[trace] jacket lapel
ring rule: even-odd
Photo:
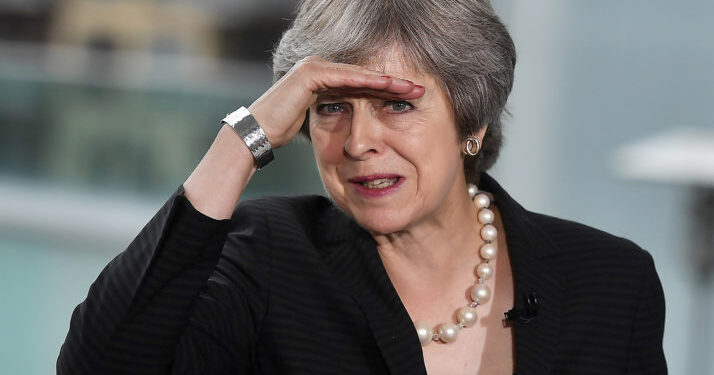
[[[376,244],[368,232],[335,208],[335,211],[324,224],[333,231],[326,235],[326,240],[322,245],[323,256],[326,263],[332,268],[339,283],[351,294],[353,299],[362,311],[390,373],[396,375],[426,375],[421,348],[414,326],[402,302],[392,284],[378,254]]]
[[[515,363],[516,372],[520,375],[550,373],[553,362],[556,358],[559,332],[563,281],[561,275],[553,271],[548,262],[548,258],[558,253],[558,249],[533,220],[533,214],[527,211],[508,195],[502,187],[492,178],[484,173],[481,180],[481,188],[492,193],[502,217],[510,259],[512,264],[515,290],[514,295],[514,306],[523,307],[526,303],[525,298],[532,293],[536,294],[538,301],[538,315],[526,324],[515,322],[514,326],[515,348],[516,346]]]
[[[381,261],[374,241],[367,231],[333,205],[317,226],[322,229],[320,250],[326,263],[332,268],[339,283],[351,294],[353,299],[362,310],[390,373],[396,375],[426,375],[421,347],[410,317],[392,284]],[[524,306],[527,294],[536,293],[538,300],[538,315],[527,324],[514,323],[515,348],[515,367],[519,375],[548,374],[557,352],[557,341],[559,337],[562,288],[562,278],[549,267],[547,257],[558,253],[558,249],[533,220],[532,215],[510,197],[496,181],[484,172],[481,178],[481,188],[493,194],[503,220],[514,279],[514,306]]]

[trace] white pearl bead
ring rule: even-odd
[[[493,211],[487,208],[482,208],[478,213],[478,219],[480,223],[485,224],[492,224],[495,218],[495,215]]]
[[[458,310],[457,315],[458,321],[465,327],[471,327],[476,323],[477,319],[476,309],[469,306],[464,306]]]
[[[424,346],[428,344],[432,341],[432,337],[433,333],[429,325],[423,322],[414,322],[415,327],[417,331],[418,336],[422,346]]]
[[[478,193],[474,198],[474,202],[478,208],[485,208],[489,207],[490,203],[490,199],[487,194],[482,193]]]
[[[444,323],[439,326],[438,331],[439,339],[446,343],[451,343],[457,339],[459,328],[454,324],[448,323]]]
[[[492,293],[489,287],[482,282],[493,277],[495,269],[488,261],[497,258],[497,248],[493,241],[497,240],[499,230],[492,224],[495,220],[495,212],[489,209],[491,202],[489,195],[479,191],[476,185],[468,183],[467,190],[475,205],[478,209],[477,220],[482,226],[480,233],[481,238],[486,242],[479,250],[480,255],[485,261],[477,266],[475,271],[479,279],[478,283],[473,286],[470,291],[470,296],[473,302],[469,305],[457,309],[457,318],[458,324],[448,323],[443,323],[433,328],[422,322],[413,322],[422,346],[428,345],[431,341],[439,340],[445,343],[450,343],[457,340],[459,331],[463,328],[473,326],[477,321],[476,307],[487,302],[491,299]]]
[[[481,304],[485,303],[489,300],[491,296],[491,292],[489,288],[484,284],[475,284],[471,290],[470,295],[472,300]]]
[[[469,196],[473,198],[477,193],[478,195],[478,189],[476,185],[474,184],[468,184],[468,192]]]
[[[477,266],[476,270],[476,274],[481,278],[485,280],[490,278],[494,275],[494,270],[492,266],[488,263],[482,263]]]
[[[482,245],[480,249],[480,254],[483,259],[485,259],[492,260],[496,258],[497,254],[497,248],[494,243],[487,243],[483,245]]]
[[[490,224],[487,224],[482,227],[481,231],[481,235],[482,239],[489,242],[492,241],[496,240],[498,234],[497,230],[494,226]]]

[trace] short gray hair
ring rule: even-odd
[[[309,56],[317,56],[332,62],[358,64],[373,62],[375,56],[382,56],[386,49],[396,44],[415,67],[435,77],[444,88],[451,102],[459,133],[463,139],[488,125],[481,152],[475,157],[466,157],[464,164],[467,181],[478,182],[479,172],[489,169],[497,159],[503,138],[501,118],[512,87],[516,57],[513,41],[487,0],[301,0],[292,26],[283,35],[273,55],[273,69],[275,82],[284,75],[299,61]],[[307,119],[300,132],[309,137]]]

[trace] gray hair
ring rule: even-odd
[[[488,125],[481,152],[475,157],[465,157],[464,165],[467,181],[478,182],[479,172],[487,170],[496,162],[503,139],[501,118],[512,87],[516,55],[512,39],[487,0],[301,0],[296,17],[292,25],[283,35],[273,55],[273,69],[275,82],[284,75],[299,61],[309,56],[318,56],[328,61],[361,65],[375,60],[375,56],[381,56],[390,47],[396,44],[414,67],[435,77],[445,90],[451,102],[460,137],[464,139]],[[307,118],[301,132],[309,137]]]

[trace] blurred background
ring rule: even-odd
[[[196,165],[218,131],[220,118],[240,105],[248,105],[271,85],[270,52],[293,15],[294,0],[209,0],[198,2],[167,0],[0,0],[0,374],[52,374],[57,355],[67,331],[71,314],[105,264],[122,250]],[[492,174],[528,209],[576,220],[633,240],[653,254],[664,288],[667,302],[665,349],[671,374],[714,374],[714,330],[711,322],[714,311],[711,271],[714,248],[714,69],[714,1],[616,0],[493,0],[494,6],[512,33],[519,55],[503,154]],[[276,162],[252,179],[247,195],[323,193],[308,144],[295,143],[277,151]]]

